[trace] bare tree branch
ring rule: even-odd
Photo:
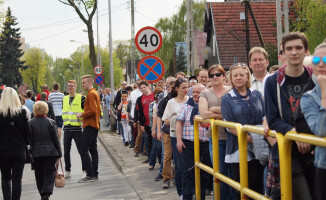
[[[65,2],[61,0],[58,1],[62,3],[63,3],[63,4],[71,6],[70,4]]]
[[[86,5],[84,0],[81,0],[81,1],[83,4],[85,8],[85,10],[88,16],[90,16],[87,8],[87,5]]]
[[[72,7],[74,7],[75,10],[84,23],[87,24],[88,22],[79,9],[75,3],[74,0],[68,0],[68,1]]]

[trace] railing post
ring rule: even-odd
[[[248,198],[242,191],[242,189],[247,188],[248,188],[248,171],[247,152],[247,136],[248,132],[242,130],[242,126],[237,126],[238,141],[239,151],[239,171],[240,175],[241,195],[241,200],[247,200]]]
[[[285,138],[287,137],[281,134],[282,133],[277,133],[276,135],[277,139],[277,143],[279,152],[280,173],[281,196],[281,200],[292,200],[292,184],[291,155],[291,151],[292,141]]]
[[[212,143],[213,157],[212,155],[213,169],[214,173],[220,171],[219,164],[219,145],[218,130],[218,126],[214,125],[214,119],[210,119],[210,123],[212,134]],[[214,199],[216,200],[220,200],[220,180],[214,177]]]
[[[200,177],[200,168],[195,165],[200,162],[199,147],[199,123],[197,119],[195,119],[194,122],[194,151],[195,175],[195,189],[196,199],[201,199],[201,194]]]

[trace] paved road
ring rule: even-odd
[[[102,200],[114,200],[135,199],[139,199],[135,191],[130,185],[125,177],[116,169],[111,160],[108,156],[100,142],[98,142],[99,160],[99,181],[91,183],[76,183],[82,177],[81,164],[80,157],[74,144],[72,148],[72,179],[66,181],[66,185],[63,189],[55,188],[54,193],[50,199],[55,200]],[[36,186],[34,172],[30,170],[30,165],[26,165],[25,168],[23,178],[23,191],[21,200],[35,200],[40,199]],[[2,198],[2,192],[1,195]]]

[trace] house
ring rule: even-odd
[[[245,7],[245,3],[232,1],[233,2],[210,2],[206,4],[205,19],[204,32],[207,32],[206,51],[210,53],[205,62],[205,68],[217,63],[222,65],[226,70],[233,64],[239,62],[247,63],[246,38],[246,34]],[[276,34],[277,36],[276,21],[276,5],[275,1],[249,1],[261,32],[265,45],[274,45],[277,49],[277,41]],[[248,14],[249,24],[250,48],[261,45],[254,23],[250,14]]]

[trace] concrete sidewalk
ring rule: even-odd
[[[99,140],[103,145],[119,171],[124,174],[127,179],[136,192],[140,199],[144,200],[155,199],[159,200],[160,199],[164,200],[169,199],[179,199],[176,189],[171,181],[170,188],[166,189],[162,189],[162,181],[154,181],[154,179],[157,175],[158,170],[160,166],[157,162],[155,167],[153,171],[148,170],[149,164],[142,163],[146,158],[146,156],[139,155],[139,157],[134,157],[134,153],[133,149],[123,145],[123,140],[115,133],[104,130],[108,128],[101,127],[101,131],[99,131]]]

